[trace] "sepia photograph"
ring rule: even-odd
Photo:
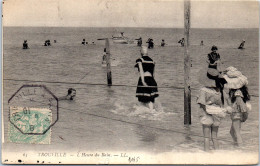
[[[259,160],[259,2],[255,0],[244,1],[216,0],[66,0],[3,0],[2,5],[2,164],[214,164],[239,165],[258,164]]]

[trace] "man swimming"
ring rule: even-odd
[[[76,95],[76,90],[73,88],[69,88],[68,90],[68,94],[65,96],[59,98],[59,100],[74,100],[74,99]]]

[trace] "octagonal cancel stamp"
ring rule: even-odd
[[[59,115],[58,114],[58,99],[46,86],[42,85],[24,85],[16,91],[11,97],[8,101],[9,107],[9,124],[8,137],[10,142],[19,143],[49,144],[50,144],[51,140],[51,128],[58,120]]]

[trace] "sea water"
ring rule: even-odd
[[[3,27],[3,59],[4,117],[8,116],[8,106],[7,101],[23,84],[44,84],[57,96],[65,96],[68,88],[74,88],[78,91],[75,101],[60,101],[59,120],[52,128],[52,148],[71,148],[90,149],[139,150],[159,152],[170,151],[197,151],[203,149],[203,135],[197,112],[196,98],[199,89],[202,85],[198,81],[199,74],[207,67],[206,61],[212,45],[216,45],[223,63],[222,67],[235,66],[249,79],[248,89],[253,96],[251,101],[253,109],[249,114],[249,118],[242,126],[242,136],[246,143],[240,150],[258,151],[258,80],[259,72],[258,65],[259,61],[258,52],[258,29],[191,29],[190,38],[191,75],[192,113],[192,125],[188,127],[183,125],[184,107],[184,49],[178,42],[183,36],[183,29],[152,28],[76,28],[54,27]],[[118,61],[117,66],[112,66],[112,81],[114,86],[108,87],[106,69],[102,64],[102,59],[105,41],[96,39],[103,38],[109,38],[120,32],[125,32],[125,36],[133,40],[142,37],[144,46],[148,38],[154,38],[155,48],[148,51],[149,56],[155,61],[155,78],[158,85],[159,95],[155,103],[155,110],[151,110],[139,105],[135,94],[139,73],[134,67],[136,59],[140,57],[140,48],[135,44],[114,44],[110,39],[110,47],[111,57]],[[234,149],[229,132],[231,121],[228,115],[223,121],[219,129],[219,135],[222,149],[227,150]],[[28,41],[30,49],[22,50],[22,44],[24,40]],[[244,50],[237,49],[242,40],[246,41]],[[43,46],[45,40],[51,40],[52,46],[48,47]],[[164,48],[159,45],[163,38],[167,44]],[[90,44],[80,45],[83,38]],[[5,117],[5,135],[7,132],[7,121]],[[59,139],[60,134],[66,142]],[[203,39],[204,46],[199,45]],[[53,43],[54,39],[58,43]]]

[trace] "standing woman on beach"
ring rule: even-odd
[[[222,119],[225,117],[226,109],[224,109],[224,97],[223,88],[226,81],[220,74],[216,69],[209,69],[208,72],[201,72],[202,74],[199,79],[199,81],[204,87],[200,89],[200,91],[197,99],[197,103],[199,106],[199,111],[200,123],[202,124],[204,139],[204,150],[209,152],[210,148],[210,140],[212,140],[215,149],[219,148],[218,140],[217,139],[218,129],[220,125]]]
[[[137,67],[140,74],[140,76],[137,87],[136,92],[136,97],[137,97],[139,102],[151,109],[154,109],[154,106],[155,98],[159,96],[158,93],[157,84],[154,78],[154,70],[155,64],[153,60],[148,56],[148,51],[146,46],[142,46],[141,49],[141,55],[142,57],[136,60],[136,63],[135,67]]]

